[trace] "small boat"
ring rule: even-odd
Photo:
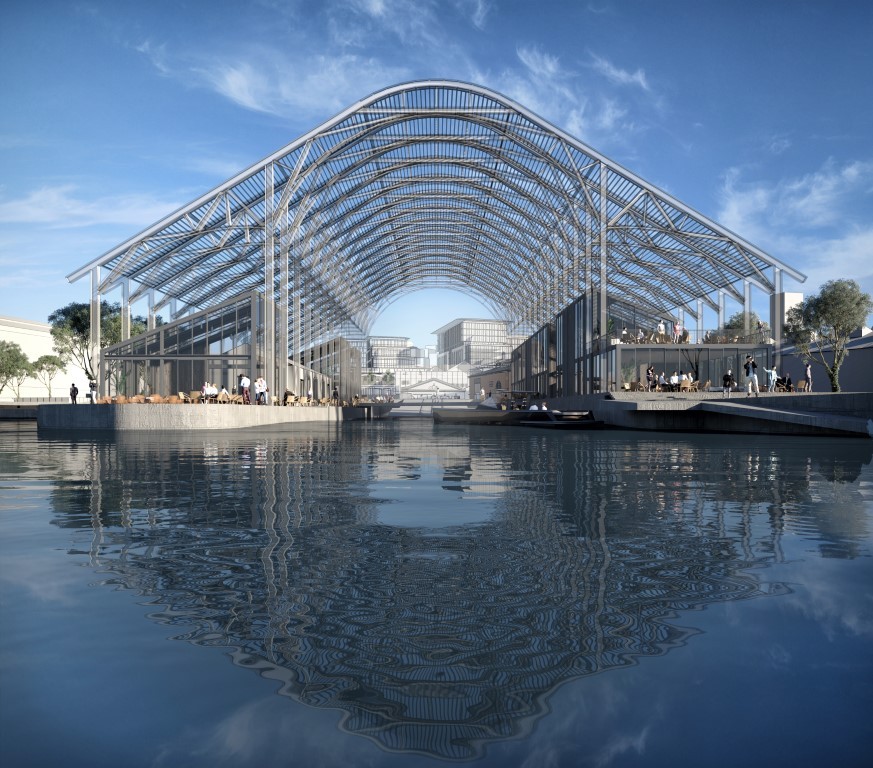
[[[542,410],[525,412],[526,418],[517,421],[518,426],[553,429],[603,429],[605,425],[603,421],[596,420],[592,412],[588,411],[576,412],[565,412]]]
[[[520,426],[559,429],[599,429],[604,427],[604,422],[596,420],[591,411],[567,412],[540,410],[536,411],[520,410],[504,410],[486,407],[475,408],[435,408],[432,413],[435,424]]]
[[[476,425],[506,425],[516,423],[522,418],[526,417],[528,412],[522,411],[505,410],[491,407],[478,407],[474,408],[434,408],[432,412],[434,423],[441,424]]]

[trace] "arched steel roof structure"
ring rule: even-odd
[[[803,275],[498,93],[476,85],[437,80],[393,86],[370,96],[68,276],[71,282],[91,274],[93,297],[123,285],[129,302],[151,293],[158,308],[174,300],[178,313],[202,309],[246,290],[258,289],[275,300],[278,316],[287,311],[289,334],[277,343],[277,357],[284,343],[294,350],[295,318],[318,316],[321,328],[335,333],[351,326],[366,333],[382,309],[401,295],[425,287],[450,287],[474,295],[520,330],[537,328],[573,299],[590,290],[665,317],[682,307],[697,315],[702,302],[716,310],[718,291],[743,301],[742,282],[773,293],[785,273],[803,282]]]

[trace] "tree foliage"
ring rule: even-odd
[[[52,380],[65,368],[66,364],[65,360],[59,356],[55,355],[43,355],[36,360],[33,364],[33,375],[42,383],[46,386],[49,398],[52,396]]]
[[[54,341],[54,347],[59,356],[74,363],[83,370],[88,379],[96,379],[96,373],[93,369],[91,359],[90,324],[90,303],[74,302],[49,314],[48,321],[52,327],[51,331]],[[121,304],[102,301],[100,306],[101,314],[101,348],[121,342]],[[140,316],[131,317],[131,336],[138,335],[146,330],[146,319]]]
[[[26,355],[18,344],[0,339],[0,394],[8,385],[18,394],[21,385],[25,378],[31,373],[32,367]]]
[[[785,335],[802,355],[814,359],[824,367],[834,392],[840,392],[839,371],[848,354],[847,346],[851,332],[865,324],[867,317],[873,310],[873,300],[870,295],[862,292],[858,283],[853,280],[842,279],[825,282],[818,294],[806,298],[798,305],[789,310],[785,327]],[[834,356],[831,364],[824,353],[829,351]]]
[[[726,322],[724,328],[727,330],[746,330],[744,311],[739,311],[731,316]],[[749,311],[749,330],[753,331],[759,328],[759,322],[764,329],[769,325],[759,317],[754,311]]]

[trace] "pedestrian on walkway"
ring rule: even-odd
[[[731,390],[733,386],[736,386],[736,382],[732,374],[732,370],[730,368],[723,377],[723,398],[729,399]]]
[[[757,374],[757,364],[751,355],[747,355],[746,361],[744,365],[745,378],[747,393],[747,397],[750,397],[753,389],[757,398],[759,395],[759,390]]]

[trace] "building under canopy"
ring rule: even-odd
[[[480,85],[434,80],[392,86],[365,99],[67,276],[70,281],[91,277],[92,319],[105,295],[120,290],[125,328],[132,303],[148,301],[151,328],[158,312],[184,330],[169,338],[157,335],[104,352],[101,377],[107,376],[106,360],[199,359],[237,353],[243,366],[283,388],[295,388],[300,373],[331,357],[330,344],[367,334],[381,311],[400,296],[426,287],[448,287],[473,295],[525,337],[555,326],[556,319],[574,304],[573,343],[559,344],[559,369],[575,369],[572,391],[596,391],[617,380],[599,337],[615,335],[615,327],[683,323],[703,340],[703,312],[708,308],[723,327],[726,297],[750,310],[752,286],[776,298],[773,317],[779,316],[783,274],[803,282],[803,275],[505,97]],[[240,337],[240,297],[249,301],[247,335]],[[196,366],[189,367],[193,382],[210,372]],[[322,364],[319,371],[332,379],[344,374]],[[99,350],[99,323],[92,322],[93,345]],[[222,375],[241,368],[225,365]]]

